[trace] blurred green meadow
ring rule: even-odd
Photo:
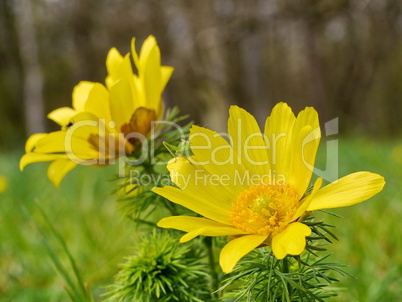
[[[72,275],[72,271],[65,253],[41,215],[39,207],[46,213],[57,232],[61,234],[80,270],[83,280],[93,293],[96,301],[100,301],[105,286],[111,283],[120,263],[130,252],[135,243],[136,231],[131,223],[119,213],[116,197],[110,194],[115,184],[112,180],[117,172],[117,167],[78,167],[66,176],[59,189],[54,188],[46,176],[46,164],[29,165],[24,172],[19,172],[18,163],[23,150],[17,152],[0,155],[0,174],[6,176],[9,182],[7,190],[0,194],[0,301],[70,301],[65,289],[66,282],[56,270],[45,247],[45,242],[49,243],[53,251]],[[343,218],[339,218],[323,213],[316,213],[316,218],[325,218],[326,222],[337,226],[334,232],[341,240],[328,247],[332,261],[348,265],[344,270],[357,278],[341,277],[341,282],[334,285],[339,296],[330,301],[402,301],[402,291],[400,286],[402,273],[402,240],[400,222],[402,210],[402,140],[375,141],[363,138],[339,138],[339,177],[353,172],[366,170],[384,175],[387,183],[383,191],[368,201],[351,207],[332,210]],[[325,142],[322,142],[317,159],[318,168],[325,168]],[[43,229],[44,238],[37,228]]]
[[[358,171],[371,171],[385,176],[386,184],[382,192],[367,201],[351,207],[331,209],[332,212],[344,218],[339,218],[323,213],[316,215],[317,218],[323,218],[327,223],[336,226],[334,231],[340,241],[328,246],[332,261],[347,265],[344,270],[356,278],[341,278],[342,282],[336,285],[339,296],[330,301],[360,301],[364,302],[379,301],[402,301],[401,279],[402,275],[402,243],[400,218],[402,211],[402,140],[376,140],[357,138],[339,138],[339,177]],[[325,159],[323,144],[320,144],[321,150],[317,156],[317,166],[320,167]]]
[[[21,173],[18,167],[19,159],[22,154],[15,153],[0,155],[0,173],[7,177],[9,184],[7,189],[0,197],[0,227],[0,301],[70,301],[64,289],[66,282],[57,272],[45,247],[44,240],[37,227],[42,229],[48,242],[57,256],[72,275],[72,270],[65,253],[40,212],[38,206],[44,211],[57,231],[64,239],[80,270],[85,283],[90,287],[96,298],[104,291],[102,287],[112,282],[113,275],[117,272],[117,264],[123,261],[123,256],[129,254],[134,238],[133,225],[119,214],[112,194],[113,184],[110,180],[115,177],[116,170],[111,167],[102,168],[88,167],[80,167],[69,173],[58,190],[51,184],[46,175],[47,164],[38,164],[29,166]]]

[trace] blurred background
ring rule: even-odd
[[[402,164],[402,3],[398,0],[193,0],[0,0],[0,175],[4,175],[0,198],[0,301],[69,301],[63,289],[65,281],[56,274],[44,249],[43,240],[23,211],[28,212],[41,224],[36,204],[40,204],[67,242],[83,271],[84,278],[94,290],[95,297],[99,297],[105,284],[110,283],[123,256],[129,254],[133,231],[129,223],[123,223],[112,199],[107,193],[114,187],[109,181],[113,172],[108,168],[79,167],[67,175],[60,189],[55,189],[46,177],[46,164],[31,165],[22,174],[18,169],[18,162],[23,153],[23,146],[29,134],[56,130],[57,126],[45,117],[52,109],[71,105],[72,88],[82,80],[104,82],[106,75],[105,59],[110,48],[114,46],[123,54],[129,52],[131,37],[137,37],[137,50],[148,35],[154,34],[161,49],[163,64],[173,66],[175,71],[165,91],[164,100],[168,107],[176,105],[199,124],[220,131],[225,131],[229,105],[236,104],[248,110],[262,123],[274,105],[280,101],[287,102],[296,113],[306,106],[314,106],[319,112],[322,123],[338,117],[340,129],[339,154],[340,176],[356,171],[367,170],[385,175],[387,183],[384,192],[365,204],[338,211],[345,219],[334,220],[341,242],[333,247],[334,261],[350,265],[349,271],[359,279],[343,278],[339,291],[342,296],[333,301],[402,301],[400,285],[402,270],[400,225]],[[325,163],[325,138],[323,150],[317,162]]]
[[[322,122],[339,116],[342,134],[356,133],[386,137],[401,134],[402,88],[402,2],[398,0],[300,0],[296,1],[262,0],[237,1],[233,0],[203,1],[169,0],[162,1],[142,0],[1,0],[0,5],[0,131],[0,146],[10,148],[20,144],[27,134],[57,129],[45,116],[53,109],[71,104],[71,93],[74,86],[81,80],[104,82],[106,75],[105,61],[108,50],[114,45],[124,54],[128,52],[132,36],[137,37],[137,49],[149,34],[155,35],[161,48],[163,64],[174,66],[175,70],[164,97],[168,105],[177,105],[186,113],[190,113],[195,121],[221,131],[225,130],[228,107],[233,104],[240,105],[263,120],[276,102],[283,101],[289,103],[296,112],[309,105],[318,109]]]

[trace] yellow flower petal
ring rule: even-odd
[[[202,227],[191,231],[184,235],[180,238],[180,242],[183,243],[187,242],[191,240],[200,235],[215,237],[218,236],[239,235],[239,234],[243,235],[247,233],[242,231],[241,231],[233,227],[210,227],[206,226],[208,227]]]
[[[49,133],[36,142],[35,147],[35,152],[38,153],[61,153],[65,152],[65,131],[57,131]]]
[[[293,217],[292,217],[291,221],[294,221],[300,217],[302,217],[308,208],[311,202],[314,198],[316,194],[321,187],[322,185],[322,178],[318,178],[315,183],[314,186],[313,190],[310,195],[309,195],[306,197],[301,201],[301,205],[297,210]]]
[[[109,89],[118,81],[122,78],[129,78],[133,76],[132,66],[130,60],[130,55],[128,54],[123,57],[120,53],[116,48],[111,48],[107,56],[106,62],[106,66],[108,71],[108,75],[105,81],[106,85]]]
[[[193,192],[184,191],[174,187],[166,186],[163,188],[154,188],[152,191],[168,199],[173,202],[181,205],[207,218],[220,222],[224,224],[229,224],[229,211],[217,205],[212,201],[200,194],[196,194]]]
[[[97,123],[91,124],[89,122],[84,124],[76,123],[67,130],[63,139],[63,143],[65,148],[65,152],[68,154],[69,158],[77,163],[90,159],[94,159],[93,164],[97,164],[97,160],[99,159],[99,153],[102,152],[109,153],[109,147],[107,140],[105,140],[105,136],[109,133],[99,133]]]
[[[93,121],[97,123],[99,122],[99,117],[90,112],[84,111],[83,112],[79,112],[72,117],[71,118],[71,123],[74,124],[78,122],[84,122],[80,124],[85,124],[89,121],[90,122],[86,124],[93,124]]]
[[[111,119],[110,110],[109,97],[109,93],[105,87],[101,83],[96,83],[91,90],[88,96],[85,106],[85,110],[91,113],[100,118],[105,119],[106,126]]]
[[[135,49],[135,39],[132,40],[131,47],[134,63],[138,71],[138,77],[135,77],[135,85],[138,91],[140,91],[140,97],[144,99],[144,104],[147,108],[154,109],[158,116],[161,112],[162,106],[161,107],[162,97],[162,93],[173,71],[173,68],[168,66],[161,66],[161,58],[160,51],[155,38],[151,34],[144,42],[141,49],[139,57]]]
[[[32,152],[35,147],[38,141],[42,139],[43,138],[49,134],[47,133],[38,133],[30,136],[27,141],[25,147],[25,152],[27,153]]]
[[[107,55],[106,61],[106,65],[107,71],[109,75],[113,75],[118,74],[120,65],[123,61],[123,57],[118,50],[114,47],[112,47],[109,51]]]
[[[134,36],[131,41],[131,52],[133,59],[135,65],[138,70],[139,65],[140,67],[139,59],[135,46],[135,42],[136,40]]]
[[[61,181],[67,173],[77,165],[77,164],[68,159],[60,159],[54,161],[49,165],[47,173],[48,177],[56,187],[59,187]]]
[[[294,123],[296,119],[290,107],[285,103],[280,102],[272,110],[271,115],[266,120],[264,134],[269,150],[268,154],[269,156],[269,162],[272,170],[276,176],[287,176],[289,171],[290,161],[292,132]]]
[[[174,68],[170,66],[162,66],[161,69],[161,90],[163,91],[168,82],[171,77],[174,70]]]
[[[230,116],[228,122],[228,129],[229,137],[232,141],[232,145],[234,153],[234,160],[245,167],[245,169],[249,171],[253,174],[263,175],[268,173],[269,169],[267,146],[264,140],[257,122],[253,116],[243,109],[242,109],[237,106],[231,106],[229,112]]]
[[[202,166],[207,172],[215,177],[227,179],[227,186],[220,187],[232,191],[236,196],[249,187],[250,183],[246,180],[244,180],[244,175],[247,175],[243,165],[237,164],[234,160],[234,153],[233,149],[223,137],[217,133],[208,129],[196,126],[192,126],[190,130],[190,145],[194,156],[189,158],[192,163],[198,166]]]
[[[233,227],[229,225],[220,223],[209,219],[197,217],[183,216],[174,216],[172,217],[165,218],[158,222],[159,227],[176,229],[188,232],[188,234],[184,235],[180,240],[180,242],[185,242],[190,240],[194,238],[199,235],[210,236],[219,236],[238,235],[246,233]]]
[[[57,123],[61,126],[66,126],[69,124],[72,117],[77,114],[77,111],[71,108],[67,107],[63,107],[55,110],[54,110],[47,115],[47,117]]]
[[[308,226],[298,222],[290,224],[287,228],[272,238],[272,250],[274,254],[277,259],[283,259],[287,254],[294,255],[300,255],[304,250],[306,245],[306,241],[305,237],[311,235],[311,230]]]
[[[26,165],[37,162],[41,162],[52,161],[58,159],[66,159],[68,155],[64,154],[54,154],[28,153],[24,155],[23,155],[20,161],[20,170],[22,171],[25,167]]]
[[[164,218],[159,221],[157,225],[164,228],[172,228],[183,231],[188,232],[204,227],[224,228],[228,228],[234,229],[230,225],[217,222],[210,219],[205,218],[201,217],[183,216],[173,216]],[[237,230],[239,235],[240,230]],[[223,235],[229,235],[228,233]]]
[[[229,184],[229,179],[220,178],[216,175],[214,176],[205,171],[202,166],[196,166],[189,161],[192,157],[187,158],[181,155],[181,157],[175,158],[169,161],[167,167],[170,172],[171,179],[177,186],[189,193],[193,192],[195,194],[201,190],[202,190],[204,199],[207,199],[220,207],[229,211],[232,209],[232,203],[237,197],[230,188]]]
[[[182,189],[186,187],[186,182],[184,178],[187,175],[191,175],[194,171],[194,167],[186,157],[183,156],[177,157],[170,159],[166,166],[170,173],[170,177],[173,182],[174,183],[180,188]]]
[[[95,83],[92,82],[82,81],[80,83],[75,86],[72,95],[72,102],[73,108],[77,111],[84,111],[85,104],[88,98],[89,93],[90,91],[93,87]]]
[[[133,92],[129,82],[127,78],[123,78],[120,80],[110,88],[110,111],[112,119],[117,123],[116,129],[121,129],[121,126],[129,122],[131,118],[135,111],[136,106],[134,105],[133,98]]]
[[[330,184],[319,190],[312,200],[308,208],[309,211],[332,208],[343,207],[356,204],[366,200],[373,196],[382,190],[385,184],[385,181],[383,177],[377,174],[368,172],[356,172],[348,175]]]
[[[150,57],[154,60],[159,58],[160,61],[160,53],[153,53],[153,52],[157,47],[159,49],[156,40],[154,36],[150,35],[143,43],[141,47],[138,63],[137,67],[140,70],[139,73],[145,69],[147,61]]]
[[[162,86],[162,82],[161,61],[159,48],[155,45],[150,51],[149,56],[144,60],[141,59],[143,52],[141,52],[140,57],[140,61],[143,65],[139,70],[139,76],[142,81],[143,79],[143,85],[147,103],[147,107],[151,108],[155,110],[159,107],[159,103],[161,102]]]
[[[233,163],[233,149],[228,143],[221,135],[214,131],[201,127],[193,125],[190,130],[190,138],[189,138],[191,149],[194,154],[193,158],[194,164],[206,166],[208,171],[212,173],[218,171],[223,173],[224,166],[228,166]]]
[[[267,236],[257,235],[247,235],[232,240],[223,247],[220,254],[220,265],[224,273],[230,273],[241,258],[257,247],[264,242],[267,238]]]
[[[291,154],[291,164],[287,177],[288,183],[294,186],[299,198],[301,198],[305,193],[308,187],[314,168],[315,159],[321,135],[317,112],[312,107],[308,107],[299,113],[293,127],[292,134],[291,148],[286,154]]]

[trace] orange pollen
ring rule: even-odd
[[[289,224],[299,205],[299,201],[293,187],[287,184],[283,185],[270,185],[262,183],[260,185],[251,187],[243,192],[237,197],[237,201],[233,203],[233,207],[230,213],[230,222],[237,228],[251,234],[267,235],[268,236],[272,233],[278,233],[284,229]]]

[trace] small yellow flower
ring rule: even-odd
[[[172,176],[172,180],[178,187],[167,186],[163,188],[154,188],[154,192],[205,217],[174,216],[162,219],[157,226],[177,229],[187,232],[181,239],[183,243],[199,235],[210,236],[229,236],[229,241],[222,250],[220,256],[220,264],[224,272],[231,272],[239,259],[255,248],[264,245],[270,245],[274,254],[278,259],[282,259],[287,255],[300,255],[306,247],[306,236],[311,235],[311,229],[301,221],[314,210],[349,206],[366,200],[382,190],[385,182],[382,176],[368,172],[357,172],[344,177],[322,188],[322,178],[317,179],[311,192],[308,191],[320,138],[320,130],[317,112],[309,106],[295,117],[288,104],[278,103],[266,121],[263,135],[254,117],[239,107],[231,106],[228,124],[228,135],[222,135],[204,128],[193,126],[190,133],[190,144],[193,155],[189,157],[180,157],[171,161],[168,166]],[[224,137],[229,138],[229,144]]]
[[[2,175],[0,175],[0,193],[4,192],[7,189],[8,185],[8,181],[6,177]]]
[[[129,53],[123,57],[114,47],[109,51],[106,62],[108,73],[106,80],[106,87],[100,83],[88,82],[81,82],[74,88],[72,96],[72,108],[66,107],[56,109],[47,116],[61,126],[60,131],[32,135],[27,141],[25,149],[26,153],[22,158],[20,164],[21,170],[27,165],[34,162],[53,161],[48,170],[48,176],[57,187],[64,175],[78,164],[91,165],[106,165],[121,156],[133,153],[149,133],[153,121],[160,120],[163,115],[162,93],[173,71],[173,67],[161,66],[160,50],[154,37],[150,35],[143,44],[139,56],[135,49],[135,39],[132,40],[131,52],[138,75],[133,72]]]

